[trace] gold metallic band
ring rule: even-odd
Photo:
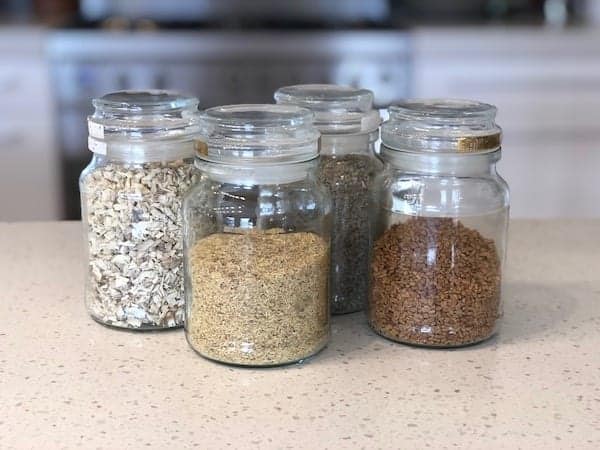
[[[459,138],[457,145],[457,151],[463,153],[469,153],[480,152],[486,150],[492,150],[501,146],[501,133],[482,136],[474,136]]]
[[[197,154],[204,156],[208,156],[208,147],[206,143],[202,141],[198,140],[194,140],[194,147]]]

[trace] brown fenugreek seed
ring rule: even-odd
[[[441,347],[465,345],[483,340],[493,334],[500,311],[501,268],[499,256],[493,240],[484,238],[478,231],[464,226],[460,221],[451,218],[411,217],[407,221],[393,225],[377,240],[374,246],[371,274],[371,290],[369,304],[369,321],[375,331],[388,338],[407,343]]]

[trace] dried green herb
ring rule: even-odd
[[[381,164],[375,157],[365,154],[349,154],[345,155],[322,155],[319,173],[319,180],[331,193],[333,221],[331,256],[332,269],[330,293],[332,314],[340,314],[354,312],[364,309],[368,293],[369,267],[373,235],[373,180]]]

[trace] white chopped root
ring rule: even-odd
[[[184,320],[182,218],[180,210],[183,196],[193,181],[193,165],[187,161],[178,161],[170,163],[150,163],[139,165],[108,164],[94,169],[82,178],[82,209],[87,236],[89,259],[86,292],[86,303],[94,318],[109,325],[130,328],[156,328],[182,326]]]

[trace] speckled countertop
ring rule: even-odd
[[[113,331],[94,322],[85,313],[82,298],[82,240],[78,223],[2,224],[0,228],[0,449],[120,448],[452,448],[600,448],[600,221],[563,222],[515,221],[511,228],[504,320],[500,335],[481,345],[452,351],[411,348],[383,340],[370,332],[360,314],[335,318],[330,346],[306,365],[274,369],[237,369],[205,361],[188,348],[181,330],[156,333]]]

